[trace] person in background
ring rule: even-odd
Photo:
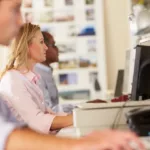
[[[78,139],[64,138],[58,137],[51,135],[47,135],[36,132],[29,128],[30,127],[19,125],[16,121],[12,119],[13,117],[10,112],[4,101],[0,100],[0,149],[3,150],[33,150],[37,149],[48,150],[50,149],[55,150],[69,150],[67,149],[74,150],[93,150],[93,149],[97,150],[101,149],[102,150],[110,149],[115,150],[120,150],[122,149],[127,150],[131,150],[131,148],[129,144],[129,140],[130,141],[136,142],[140,149],[143,150],[145,149],[142,144],[138,137],[134,134],[130,132],[124,132],[112,130],[106,130],[99,132],[94,132],[91,134],[87,136]],[[7,46],[8,46],[11,40],[18,32],[18,31],[22,24],[22,20],[20,11],[21,1],[22,0],[0,0],[0,34],[1,32],[0,39],[0,44]]]
[[[58,59],[58,54],[59,52],[54,40],[53,36],[47,32],[42,32],[44,39],[44,41],[48,49],[46,52],[46,60],[44,62],[36,64],[35,68],[34,68],[36,73],[38,73],[41,77],[39,84],[44,94],[45,100],[46,103],[48,107],[52,108],[57,105],[58,105],[59,101],[58,96],[58,91],[52,74],[53,70],[50,64],[57,62],[58,62],[59,58]]]
[[[46,59],[44,62],[36,64],[35,69],[34,67],[35,72],[41,76],[40,80],[39,85],[44,94],[44,98],[47,106],[53,110],[55,112],[63,111],[64,112],[68,113],[72,113],[73,108],[77,107],[76,106],[69,104],[67,104],[59,105],[59,99],[57,87],[53,78],[52,72],[53,74],[53,69],[51,66],[52,63],[55,63],[59,61],[59,51],[57,46],[56,45],[54,38],[50,33],[42,31],[44,32],[42,32],[44,39],[44,41],[48,49],[46,52]],[[105,101],[100,100],[96,99],[98,100],[88,101],[92,103],[97,102],[107,102]]]
[[[44,62],[36,64],[35,69],[34,67],[35,72],[41,76],[40,80],[39,85],[42,90],[44,94],[44,98],[47,106],[53,110],[54,112],[58,112],[62,111],[68,113],[72,113],[72,109],[76,106],[70,105],[72,104],[59,105],[58,89],[53,78],[52,72],[53,74],[53,68],[50,66],[51,64],[59,61],[59,52],[58,48],[55,44],[55,41],[53,37],[50,33],[46,32],[42,32],[44,39],[44,41],[48,49],[46,52],[46,59]]]

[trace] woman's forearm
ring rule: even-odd
[[[51,126],[51,130],[55,130],[63,128],[69,126],[73,124],[73,116],[74,115],[70,114],[66,116],[56,116],[53,121]]]
[[[78,140],[73,139],[63,138],[56,137],[52,135],[46,135],[38,133],[35,132],[28,128],[24,128],[26,129],[17,129],[12,132],[9,136],[6,143],[5,148],[7,150],[39,150],[37,149],[44,150],[63,150],[68,150],[68,147],[71,150],[76,144]]]
[[[12,132],[7,139],[7,141],[5,145],[5,150],[107,150],[105,149],[114,150],[132,150],[133,148],[131,146],[129,141],[133,142],[137,148],[141,150],[145,150],[145,149],[139,138],[134,134],[130,132],[118,131],[112,130],[98,131],[94,132],[87,136],[77,139],[66,138],[60,137],[56,137],[53,135],[46,135],[38,133],[35,132],[28,128],[20,128],[22,129],[17,129]]]

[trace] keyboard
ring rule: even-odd
[[[146,149],[146,150],[150,150],[150,137],[142,137],[141,139]]]

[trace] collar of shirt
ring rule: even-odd
[[[32,82],[36,84],[39,79],[40,79],[40,75],[35,73],[31,71],[28,72],[24,74],[31,82]]]
[[[49,65],[49,67],[43,64],[39,63],[35,65],[37,66],[36,67],[41,69],[47,72],[52,71],[52,69]]]

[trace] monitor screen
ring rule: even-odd
[[[138,45],[136,48],[135,62],[134,69],[133,79],[132,86],[131,99],[134,100],[145,100],[150,99],[150,46],[148,46]]]
[[[117,97],[121,96],[122,95],[123,85],[124,74],[124,70],[118,70],[117,80],[115,90],[114,96]]]

